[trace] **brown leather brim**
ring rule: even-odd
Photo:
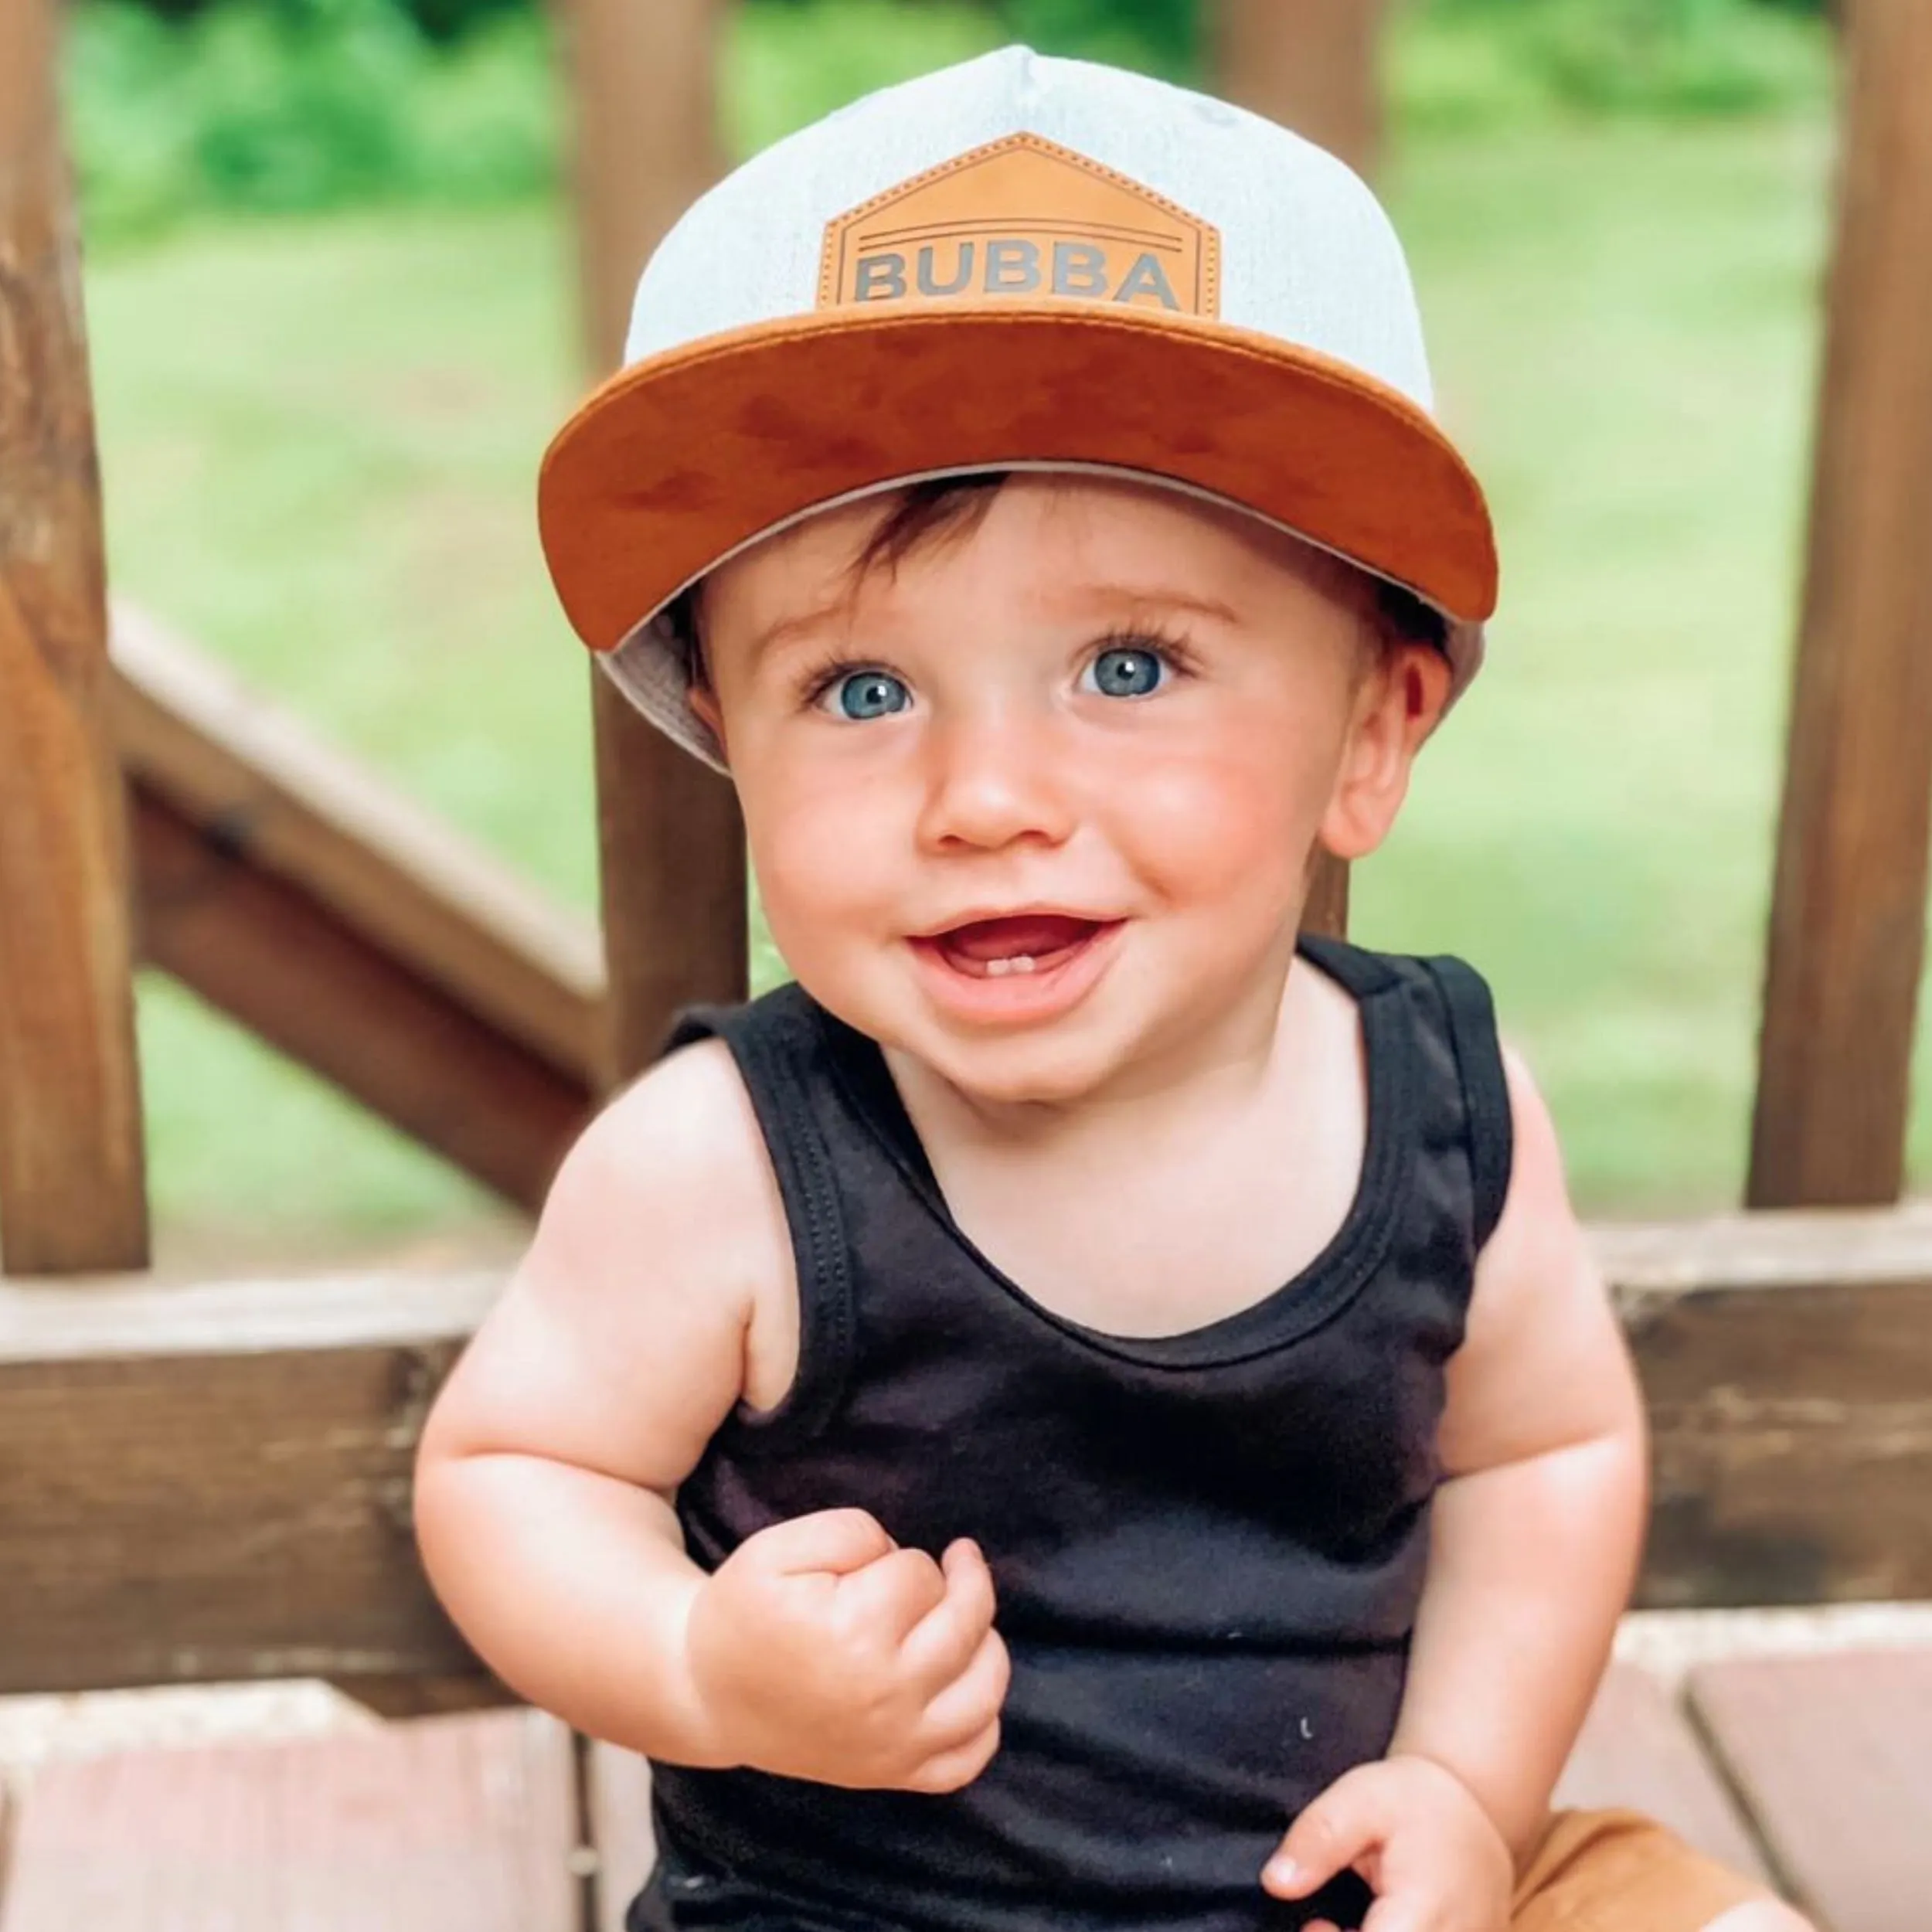
[[[1413,590],[1453,618],[1480,623],[1495,608],[1497,573],[1492,530],[1480,486],[1430,417],[1399,393],[1338,362],[1219,322],[1059,303],[1050,307],[845,308],[754,325],[640,361],[601,386],[559,433],[545,457],[538,491],[540,536],[562,604],[576,631],[595,651],[607,651],[688,584],[746,543],[814,506],[913,475],[1022,463],[1098,464],[1172,478],[1246,506]]]

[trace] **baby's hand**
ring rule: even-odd
[[[723,1760],[829,1785],[943,1793],[970,1784],[995,1754],[1010,1669],[1006,1650],[992,1625],[995,1602],[991,1573],[978,1546],[964,1539],[949,1546],[940,1564],[920,1550],[903,1549],[863,1510],[823,1512],[776,1525],[748,1539],[704,1583],[692,1605],[685,1643],[693,1685]]]
[[[1366,1879],[1377,1896],[1362,1932],[1502,1932],[1508,1923],[1513,1887],[1513,1863],[1503,1838],[1478,1800],[1454,1774],[1427,1758],[1400,1756],[1357,1767],[1336,1781],[1298,1817],[1262,1875],[1265,1889],[1286,1900],[1305,1897],[1350,1866]],[[1317,1920],[1307,1932],[1335,1932],[1328,1920]]]

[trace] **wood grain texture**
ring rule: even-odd
[[[1638,1600],[1651,1607],[1762,1604],[1932,1596],[1932,1267],[1908,1280],[1861,1281],[1843,1264],[1836,1277],[1749,1286],[1708,1285],[1651,1291],[1626,1300],[1625,1321],[1648,1406],[1654,1451],[1651,1531]]]
[[[1381,0],[1211,0],[1216,92],[1304,135],[1344,160],[1365,177],[1373,172],[1381,149],[1383,122],[1378,59],[1383,12]]]
[[[434,1602],[417,1562],[410,1516],[413,1445],[434,1391],[501,1285],[490,1275],[423,1274],[169,1286],[141,1281],[0,1285],[0,1692],[313,1675],[461,1675],[478,1668]]]
[[[244,839],[237,847],[218,819],[198,825],[142,783],[137,787],[135,828],[142,954],[243,1025],[509,1200],[533,1211],[540,1205],[557,1165],[594,1106],[590,1080],[515,1038],[339,918],[329,904],[258,862]]]
[[[98,471],[71,189],[60,145],[53,88],[55,12],[52,0],[11,0],[0,12],[0,774],[6,794],[0,818],[0,1264],[17,1274],[145,1266],[149,1252],[141,1109],[133,1019],[124,793],[106,719],[107,626]]]
[[[624,1932],[624,1913],[650,1875],[655,1855],[650,1810],[650,1770],[648,1761],[639,1755],[601,1742],[590,1743],[585,1757],[587,1814],[597,1858],[594,1932]]]
[[[592,920],[547,898],[361,764],[337,751],[205,653],[124,602],[112,611],[113,726],[125,769],[141,788],[168,803],[231,855],[275,876],[384,952],[580,1083],[588,1084],[595,1064],[603,991],[600,942]]]
[[[0,1932],[580,1932],[575,1813],[567,1733],[547,1716],[522,1711],[442,1719],[294,1740],[119,1753],[44,1768],[22,1805],[12,1878],[0,1903]]]
[[[719,177],[725,159],[717,131],[716,72],[729,0],[656,0],[647,8],[628,0],[563,0],[558,15],[574,114],[571,134],[586,359],[595,372],[609,372],[620,365],[637,279],[651,250],[687,206]]]
[[[613,1089],[638,1075],[657,1057],[675,1012],[692,1002],[736,1001],[745,995],[748,957],[748,900],[743,831],[733,787],[647,723],[607,679],[594,671],[602,913],[609,995],[602,1063],[605,1087]]]
[[[335,1679],[464,1676],[479,1668],[430,1597],[410,1534],[410,1487],[415,1437],[434,1389],[499,1286],[492,1276],[430,1274],[174,1285],[131,1281],[0,1286],[0,1692],[313,1674]],[[1687,1265],[1665,1266],[1652,1232],[1597,1236],[1646,1380],[1656,1445],[1657,1492],[1644,1600],[1680,1606],[1932,1595],[1932,1216],[1814,1215],[1683,1231]],[[1835,1251],[1837,1274],[1812,1270]]]
[[[1646,1672],[1620,1662],[1608,1672],[1555,1794],[1557,1804],[1581,1808],[1629,1808],[1655,1818],[1708,1856],[1762,1880],[1768,1878],[1759,1847],[1729,1793],[1708,1761],[1689,1719],[1661,1684]]]
[[[1653,1439],[1653,1515],[1641,1600],[1666,1607],[1932,1595],[1932,1515],[1921,1500],[1932,1478],[1932,1203],[1885,1209],[1758,1212],[1695,1223],[1594,1229],[1591,1243],[1609,1278],[1646,1388]]]
[[[1691,1675],[1691,1703],[1713,1748],[1757,1821],[1774,1864],[1794,1900],[1813,1914],[1825,1932],[1922,1932],[1932,1906],[1932,1653],[1921,1651],[1742,1659],[1707,1665]]]
[[[605,1084],[614,1087],[636,1075],[655,1057],[674,1012],[689,1002],[737,999],[744,992],[747,944],[743,834],[733,787],[649,726],[606,679],[594,673],[594,724],[598,778],[601,900],[610,1007],[603,1042]],[[573,97],[576,202],[587,362],[598,376],[619,366],[637,277],[658,239],[722,170],[714,84],[723,0],[566,0],[561,13]]]
[[[1779,835],[1747,1199],[1753,1206],[1874,1203],[1896,1199],[1901,1185],[1911,1042],[1926,920],[1928,824],[1932,821],[1932,662],[1925,617],[1932,604],[1932,360],[1925,350],[1926,315],[1932,308],[1932,116],[1925,112],[1924,76],[1932,70],[1932,0],[1858,0],[1845,10],[1846,115],[1810,536]]]

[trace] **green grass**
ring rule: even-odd
[[[1811,406],[1828,141],[1816,121],[1429,134],[1394,158],[1389,187],[1421,285],[1445,411],[1492,488],[1504,549],[1506,594],[1486,673],[1427,755],[1399,835],[1357,878],[1357,934],[1375,944],[1462,951],[1483,966],[1552,1098],[1583,1205],[1598,1213],[1719,1205],[1740,1185]],[[94,261],[87,279],[116,581],[570,903],[590,903],[594,864],[584,668],[549,599],[530,508],[536,458],[573,392],[570,261],[560,218],[542,209],[216,226]],[[468,1223],[478,1195],[166,988],[147,987],[141,1004],[157,1201],[164,1228],[208,1240],[345,1244]]]
[[[1543,131],[1492,143],[1417,149],[1399,165],[1393,195],[1414,254],[1447,412],[1492,489],[1505,565],[1505,599],[1486,672],[1423,760],[1413,798],[1392,845],[1361,873],[1356,930],[1373,943],[1464,951],[1492,975],[1502,1012],[1550,1093],[1580,1198],[1594,1210],[1636,1211],[1734,1200],[1741,1185],[1811,415],[1828,144],[1820,128],[1757,125]]]

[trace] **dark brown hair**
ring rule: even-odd
[[[903,487],[887,515],[872,534],[852,567],[855,584],[877,567],[891,570],[926,544],[969,533],[986,515],[994,495],[1012,472],[989,471],[927,479]],[[1443,617],[1413,591],[1338,560],[1335,560],[1367,583],[1372,596],[1372,619],[1386,647],[1416,643],[1446,650],[1447,628]],[[692,685],[702,688],[707,681],[699,620],[702,580],[685,589],[666,609],[664,618],[682,669]]]

